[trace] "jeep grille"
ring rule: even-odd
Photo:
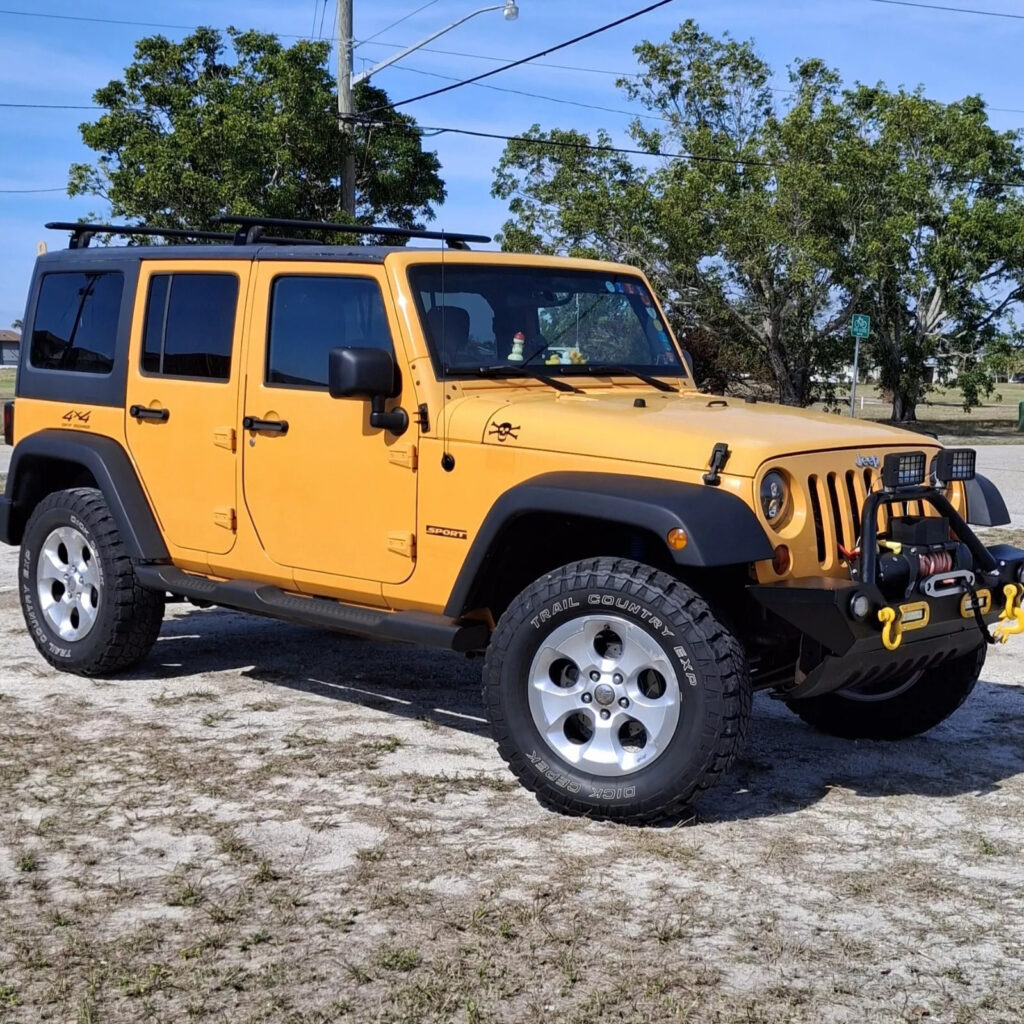
[[[814,526],[818,562],[825,571],[835,569],[840,562],[839,546],[851,551],[857,546],[861,532],[861,512],[868,493],[879,486],[880,472],[866,468],[862,470],[850,470],[819,475],[813,474],[807,478],[808,493]],[[932,506],[920,501],[888,505],[879,510],[878,531],[887,532],[891,518],[907,515],[937,515]],[[958,487],[950,496],[954,506],[960,505]]]

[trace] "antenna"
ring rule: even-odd
[[[443,452],[441,460],[442,469],[446,472],[451,472],[455,467],[455,459],[448,450],[449,424],[447,416],[447,403],[448,399],[446,374],[447,370],[448,349],[445,318],[447,305],[446,298],[445,263],[445,234],[442,230],[440,251],[441,259],[441,343],[440,347],[441,353],[442,415],[443,426],[442,435],[442,446]]]

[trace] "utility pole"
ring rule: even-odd
[[[353,34],[353,0],[337,0],[337,85],[339,124],[344,152],[341,173],[342,207],[345,213],[355,216],[355,161],[352,149],[353,123],[351,119],[354,112],[352,92]]]

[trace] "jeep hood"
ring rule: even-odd
[[[691,392],[679,394],[655,393],[633,388],[616,388],[614,392],[583,395],[540,393],[531,388],[519,396],[481,392],[453,401],[448,408],[451,438],[466,442],[615,459],[704,471],[715,442],[725,442],[733,452],[728,464],[728,474],[752,477],[763,462],[777,456],[838,449],[937,448],[935,440],[896,428],[769,403],[748,403]],[[642,397],[644,406],[634,404]]]

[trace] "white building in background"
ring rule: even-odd
[[[18,365],[21,340],[21,335],[15,330],[0,330],[0,367],[14,367]]]

